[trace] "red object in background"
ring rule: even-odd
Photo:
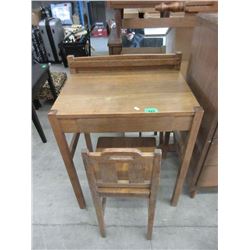
[[[91,34],[94,37],[107,37],[108,35],[107,29],[104,25],[103,23],[95,23],[95,26],[92,31]]]

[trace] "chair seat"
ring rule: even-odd
[[[154,152],[154,151],[156,147],[156,139],[153,137],[99,137],[97,144],[96,151],[99,152],[106,148],[136,148],[143,152]]]

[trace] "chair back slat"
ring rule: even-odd
[[[100,172],[100,176],[103,183],[117,183],[118,179],[116,167],[115,163],[113,162],[103,161],[105,162],[101,162],[97,165],[99,165]]]
[[[142,161],[135,161],[131,163],[130,163],[128,167],[128,173],[129,183],[144,183],[145,173],[144,165]]]
[[[150,187],[151,182],[153,165],[154,153],[143,153],[137,149],[131,148],[109,148],[111,149],[106,149],[101,152],[91,152],[83,153],[83,157],[87,158],[86,162],[91,164],[85,164],[85,167],[89,170],[87,173],[92,172],[95,179],[95,185],[98,187],[137,187]]]

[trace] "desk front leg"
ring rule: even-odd
[[[198,133],[203,115],[204,111],[201,107],[196,107],[195,109],[195,113],[189,135],[187,143],[184,154],[182,158],[182,162],[178,172],[177,178],[171,201],[171,206],[176,206],[178,202],[179,197],[183,188],[184,183],[188,170],[189,165],[194,147]]]
[[[76,197],[80,208],[82,209],[86,207],[85,200],[83,194],[78,177],[74,164],[70,150],[64,133],[61,128],[60,123],[57,118],[56,115],[56,111],[51,111],[48,115],[51,126],[59,148],[68,174],[74,191]]]

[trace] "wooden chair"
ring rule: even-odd
[[[149,241],[152,237],[152,233],[155,211],[157,190],[159,183],[161,159],[161,149],[156,149],[151,152],[143,152],[136,148],[109,148],[103,149],[102,147],[101,152],[83,152],[82,156],[85,167],[88,180],[97,216],[101,236],[105,238],[104,209],[105,209],[106,197],[141,197],[149,199],[148,212],[148,221],[147,238]],[[118,142],[117,138],[110,142]],[[131,145],[132,139],[130,141],[127,145]],[[139,138],[133,138],[138,142]],[[125,141],[124,136],[121,140]],[[103,140],[107,142],[107,138]]]
[[[108,41],[109,53],[110,55],[117,54],[121,54],[122,50],[122,29],[132,29],[155,28],[166,27],[173,28],[177,28],[181,27],[186,28],[191,28],[198,25],[198,21],[195,15],[200,12],[218,12],[218,5],[217,1],[180,1],[172,1],[168,0],[163,2],[159,1],[108,1],[107,3],[110,9],[113,9],[116,26],[110,30]],[[125,9],[129,10],[130,13],[126,13]]]

